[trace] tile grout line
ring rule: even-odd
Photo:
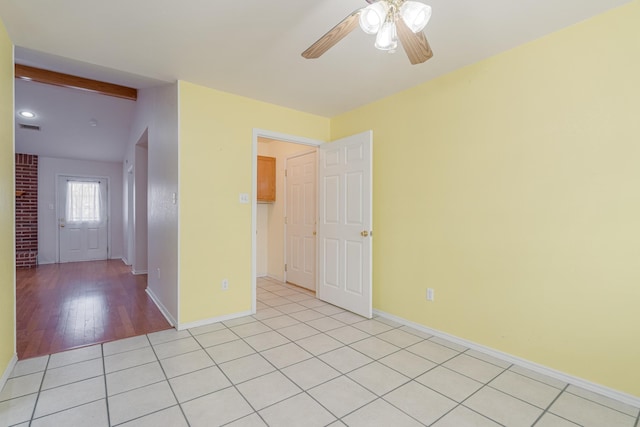
[[[392,406],[401,412],[422,424],[424,423],[406,412],[385,398],[385,396],[389,395],[394,391],[411,383],[414,382],[421,386],[426,387],[414,379],[410,379],[409,381],[402,384],[392,390],[389,391],[383,395],[377,397]],[[458,403],[454,400],[445,396],[447,398],[452,401],[456,403],[456,404],[451,410],[444,414],[439,418],[432,423],[433,424],[443,417],[458,406]],[[436,393],[441,394],[434,390]],[[364,387],[363,385],[360,386]]]
[[[104,344],[100,344],[102,364],[103,370],[104,387],[105,393],[105,398],[107,417],[107,422],[108,426],[111,426],[110,414],[109,403],[109,398],[107,384],[107,378],[106,367],[104,353]]]
[[[443,346],[459,353],[444,361],[439,363],[407,350],[407,348],[411,347],[425,341],[430,341],[430,338],[422,338],[422,340],[408,346],[401,348],[397,351],[389,355],[394,354],[399,352],[403,350],[432,363],[435,363],[435,365],[426,371],[413,378],[409,378],[409,381],[384,394],[380,398],[402,412],[406,414],[401,408],[399,408],[391,402],[383,398],[395,390],[409,383],[414,382],[456,403],[456,405],[449,411],[448,411],[431,424],[434,424],[449,413],[457,408],[461,404],[456,401],[450,397],[445,395],[439,391],[417,381],[417,378],[439,367],[449,370],[452,370],[447,367],[443,364],[453,359],[464,353],[452,348]],[[389,368],[403,375],[405,375],[396,370],[389,366]],[[457,373],[466,377],[467,376],[456,371],[451,371]],[[442,345],[436,342],[431,341],[436,344]],[[472,378],[472,380],[477,381]],[[388,355],[382,358],[389,356]],[[375,360],[379,361],[380,359]]]
[[[493,389],[499,391],[497,392],[503,393],[511,397],[519,400],[535,407],[536,405],[531,404],[531,403],[518,398],[512,395],[501,390],[495,388],[491,386],[489,386],[489,383],[498,376],[503,374],[503,373],[508,371],[513,372],[509,370],[515,365],[512,364],[507,367],[497,365],[489,361],[484,360],[476,357],[472,355],[466,355],[477,360],[497,367],[503,370],[493,378],[486,383],[478,390],[476,392],[480,391],[480,390],[486,386],[488,386]],[[374,337],[383,333],[384,332],[381,332],[377,334],[371,334],[367,332],[363,331],[361,331],[366,333],[370,336],[361,340],[355,341],[352,343],[346,344],[343,342],[340,343],[344,344],[339,348],[346,347],[344,346],[349,347],[350,345],[363,340],[367,339],[371,337]],[[444,345],[430,339],[434,337],[432,336],[425,338],[422,336],[411,334],[418,337],[422,339],[423,340],[427,340],[434,343],[440,345]],[[458,355],[451,357],[456,357],[460,354],[464,354],[470,349],[466,349],[461,351],[457,349],[454,349],[445,345],[443,346],[446,347],[458,352]],[[546,384],[544,382],[540,381],[537,379],[528,377],[525,375],[522,376],[526,378],[534,381],[539,382],[542,384]],[[402,326],[396,327],[391,326],[393,325],[388,325],[393,327],[389,330],[402,330]],[[322,331],[320,332],[331,337],[327,332],[329,332],[332,330],[328,330],[326,331]],[[411,346],[406,346],[408,347],[399,347],[398,351],[402,350],[406,350],[406,348]],[[286,313],[280,312],[283,314],[281,315],[286,315],[292,317],[294,317],[290,315],[293,313]],[[448,362],[446,361],[443,362],[433,367],[434,370],[437,366],[441,366],[442,364]],[[321,314],[325,317],[332,317],[332,315],[327,315],[323,313],[319,313]],[[321,361],[323,360],[318,357],[318,355],[313,355],[313,358],[319,359]],[[344,325],[347,326],[352,326],[352,328],[354,323],[349,323],[348,323]],[[277,333],[279,333],[277,328],[271,328]],[[301,361],[288,366],[292,366],[296,364],[304,362],[305,361]],[[274,307],[268,306],[271,308],[277,311],[277,307],[278,306]],[[466,377],[468,377],[466,375],[456,372],[458,371],[452,371],[457,373]],[[299,346],[297,343],[298,340],[295,341],[291,340],[291,342],[295,343]],[[304,321],[300,321],[301,323],[306,324],[308,323]],[[307,309],[315,311],[313,308],[307,308]],[[346,376],[346,374],[341,374],[341,376]],[[473,409],[468,409],[470,410],[477,413],[478,412],[471,410]],[[484,417],[486,417],[484,415],[480,414],[478,414]],[[419,355],[416,355],[416,356],[421,357],[423,357]],[[449,370],[449,368],[445,367],[444,368]],[[456,407],[461,405],[462,404],[458,404]],[[637,415],[639,415],[638,419],[640,419],[640,414]],[[467,400],[470,396],[471,398],[471,395],[467,397]],[[318,386],[322,384],[320,384],[315,386],[314,387]],[[310,325],[309,325],[307,326],[314,327]],[[324,383],[330,381],[332,380],[329,380]],[[274,316],[272,317],[278,317],[276,316],[278,315]],[[391,344],[395,345],[396,344],[390,343]],[[360,322],[355,322],[355,323],[359,323]],[[257,319],[255,320],[259,320],[261,319]],[[359,350],[353,349],[357,351]],[[411,353],[414,354],[415,356],[415,354],[416,353]],[[389,341],[384,340],[387,342]],[[392,369],[394,368],[389,367]],[[514,373],[518,374],[517,372]],[[474,392],[472,395],[475,394]],[[319,334],[314,335],[315,336]],[[252,345],[251,348],[253,348]],[[262,319],[265,320],[267,319]],[[333,319],[336,320],[338,319]],[[430,359],[425,359],[428,360]],[[355,368],[358,369],[360,368]],[[594,402],[597,403],[599,402]],[[602,405],[605,406],[607,405]],[[640,426],[635,426],[638,427]]]
[[[422,356],[405,349],[407,351],[432,363],[436,363],[434,366],[423,373],[410,380],[432,391],[445,398],[455,402],[455,406],[448,411],[431,424],[434,424],[460,406],[463,406],[462,403],[474,394],[478,392],[496,378],[504,373],[507,369],[500,367],[502,371],[487,382],[483,383],[462,373],[461,373],[443,365],[446,363],[465,353],[466,351],[460,351],[447,347],[448,348],[454,351],[458,351],[459,353],[447,359],[442,362],[438,363]],[[482,384],[480,388],[460,402],[444,394],[439,391],[417,381],[417,378],[425,374],[434,370],[439,367],[442,368]],[[485,415],[477,412],[469,408],[469,409],[490,420],[498,424],[503,425]],[[403,412],[401,409],[384,399],[385,401]],[[423,339],[423,341],[430,341],[429,339]],[[436,342],[431,341],[432,342],[436,344],[441,345]]]
[[[479,414],[480,415],[500,425],[504,425],[490,417],[464,405],[465,402],[485,388],[488,387],[490,382],[494,380],[499,376],[503,374],[508,369],[502,368],[503,370],[488,381],[484,383],[482,383],[483,385],[464,399],[457,404],[455,408],[451,409],[453,410],[460,406],[463,406],[468,409]],[[514,397],[505,393],[503,393],[511,397]],[[464,375],[466,378],[466,375],[458,373],[461,375]],[[449,368],[443,366],[444,368],[449,369]],[[502,393],[504,392],[499,391]],[[445,363],[447,362],[442,362]],[[453,371],[456,372],[458,371]]]
[[[325,332],[332,330],[351,325],[345,323],[343,326],[325,331],[321,331],[306,322],[309,321],[302,321],[290,315],[297,313],[297,312],[291,313],[283,313],[283,314],[293,318],[301,324],[305,325],[319,331],[319,333],[293,340],[283,335],[283,336],[289,340],[289,343],[263,350],[266,351],[292,343],[305,351],[311,355],[311,357],[291,364],[284,367],[283,369],[303,363],[310,360],[315,359],[335,370],[332,366],[323,361],[319,356],[342,348],[350,346],[338,340],[337,341],[342,345],[335,349],[327,351],[318,355],[314,354],[310,352],[300,345],[297,341],[321,335],[324,335],[336,340]],[[330,424],[341,420],[341,417],[339,417],[328,408],[316,399],[308,392],[309,390],[304,389],[298,384],[286,375],[281,369],[274,366],[277,371],[299,388],[301,392],[274,403],[262,409],[265,409],[302,394],[306,395],[335,418],[336,420],[331,422]],[[340,374],[335,377],[318,384],[314,385],[311,389],[315,388],[341,377],[346,377],[350,379],[346,374],[336,370]],[[310,321],[326,318],[332,318],[332,315],[327,315],[317,311],[314,308],[305,306],[305,310],[299,310],[302,311],[310,310],[320,314],[323,316],[316,319],[310,319]],[[372,402],[367,402],[367,403],[353,410],[355,411]],[[273,329],[275,332],[280,334],[277,329]],[[278,311],[277,307],[270,307]],[[254,347],[247,343],[252,348],[257,351]],[[339,312],[333,315],[341,314]],[[332,319],[338,321],[340,320],[334,319]]]
[[[482,362],[490,364],[503,370],[494,377],[485,383],[477,390],[457,405],[459,406],[473,395],[477,393],[482,389],[487,387],[513,398],[536,408],[544,410],[543,412],[536,421],[546,413],[546,409],[543,408],[501,389],[494,387],[490,383],[500,376],[507,372],[515,374],[536,382],[547,386],[559,391],[558,395],[556,397],[547,408],[547,410],[565,390],[570,385],[568,384],[562,389],[550,385],[536,379],[528,377],[517,372],[511,371],[512,367],[517,366],[514,364],[510,364],[510,366],[505,368],[477,358],[471,355],[466,355]],[[448,361],[458,356],[454,356],[448,360],[429,370],[430,371],[439,366],[443,368],[465,377],[478,382],[479,381],[467,375],[443,365]],[[498,422],[490,418],[485,415],[465,406],[465,408],[472,410],[477,413],[496,422]],[[434,391],[439,393],[438,390],[433,389],[426,385],[424,385]],[[460,353],[461,354],[466,354],[466,350]],[[600,405],[608,408],[606,405]],[[447,397],[449,396],[443,395],[443,396]],[[598,403],[597,401],[592,403]],[[567,391],[567,393],[571,393]]]
[[[47,358],[47,362],[46,362],[39,388],[38,389],[36,398],[33,409],[31,413],[31,415],[28,421],[30,426],[33,421],[38,403],[40,398],[40,396],[44,382],[47,372],[51,357],[50,354]]]
[[[408,377],[404,374],[388,366],[383,363],[379,362],[379,360],[390,355],[397,353],[403,350],[408,351],[406,348],[427,340],[427,339],[420,337],[420,341],[417,342],[405,347],[398,346],[377,336],[391,331],[400,330],[399,327],[394,327],[390,325],[386,325],[391,327],[391,329],[374,334],[357,328],[360,331],[370,336],[347,344],[341,342],[342,346],[332,350],[326,352],[321,354],[331,353],[331,351],[335,351],[345,347],[357,352],[370,359],[371,361],[363,365],[346,372],[342,372],[338,371],[341,375],[337,377],[328,380],[320,384],[315,385],[312,389],[320,386],[341,377],[345,377],[359,386],[368,391],[375,396],[375,399],[360,406],[354,409],[343,416],[339,418],[334,414],[320,402],[316,400],[313,396],[308,393],[308,390],[304,390],[304,392],[321,406],[327,410],[335,416],[340,420],[345,417],[366,406],[371,404],[377,400],[382,400],[395,408],[412,419],[416,420],[422,424],[421,422],[400,408],[399,408],[392,403],[383,398],[395,390],[408,384],[412,382],[415,382],[423,386],[425,386],[414,380],[415,378]],[[408,381],[404,382],[398,386],[382,395],[379,395],[354,379],[349,376],[348,374],[353,372],[366,366],[372,365],[376,362],[390,369],[408,379]],[[382,341],[387,344],[391,345],[397,348],[397,350],[393,352],[381,357],[376,359],[361,351],[355,348],[351,347],[352,345],[363,341],[371,338],[376,338]],[[444,363],[456,357],[462,353],[454,349],[450,349],[458,352],[458,354],[447,360],[441,363]],[[313,358],[316,358],[322,362],[326,364],[318,355],[313,355]],[[420,357],[426,361],[433,362],[428,359],[424,358],[419,355],[415,356]],[[423,374],[433,369],[440,365],[437,365],[424,372]],[[325,333],[331,330],[329,330],[322,333],[332,338],[334,338],[329,335]],[[345,324],[345,326],[353,326],[353,324]],[[334,369],[336,369],[330,365],[327,365]],[[442,394],[436,391],[435,391],[437,394]],[[303,361],[295,363],[301,363],[305,361]],[[342,327],[335,328],[333,329],[338,329]],[[325,315],[325,317],[331,317],[326,315]],[[437,341],[433,343],[438,344]],[[374,320],[373,318],[368,320]],[[360,323],[359,321],[354,323]],[[291,366],[296,364],[292,364]],[[283,373],[283,375],[287,375]]]
[[[226,387],[222,389],[197,397],[199,398],[208,395],[216,393],[220,391],[228,388],[233,387],[236,392],[237,392],[253,411],[264,423],[268,425],[259,413],[254,407],[240,391],[237,386],[220,367],[209,353],[207,352],[205,347],[203,347],[201,343],[196,339],[203,352],[210,358],[214,365],[221,373],[227,380],[231,385],[230,387]],[[244,416],[237,419],[231,420],[228,424],[229,424],[243,418],[250,416],[252,414],[248,414]],[[262,356],[267,363],[271,364],[267,359]],[[225,325],[224,326],[228,329],[235,334],[232,330]],[[242,337],[238,337],[243,341],[245,340]],[[272,365],[276,370],[278,369]],[[190,330],[187,331],[191,334]],[[181,406],[181,403],[178,404]]]
[[[394,327],[390,325],[386,325],[391,327],[391,329],[374,334],[357,328],[354,328],[368,335],[367,337],[352,342],[347,344],[338,340],[337,341],[343,345],[335,349],[334,349],[321,354],[329,353],[346,347],[372,360],[371,361],[363,365],[346,372],[337,371],[335,368],[325,362],[317,355],[310,353],[312,357],[287,366],[288,367],[310,360],[314,358],[325,364],[340,373],[340,375],[334,378],[332,378],[311,388],[314,389],[322,385],[335,380],[341,377],[344,377],[371,393],[375,397],[372,401],[364,403],[364,404],[353,409],[341,417],[338,416],[311,395],[308,391],[303,389],[303,393],[310,397],[314,401],[340,421],[345,417],[373,403],[378,400],[381,400],[392,406],[408,417],[415,420],[421,424],[421,422],[401,409],[384,399],[384,396],[392,392],[392,389],[383,395],[379,395],[365,386],[348,376],[348,374],[362,368],[373,364],[377,362],[386,367],[386,366],[378,361],[382,358],[375,359],[353,347],[350,345],[372,338],[377,338],[378,335],[394,330],[399,330],[399,327]],[[397,347],[397,350],[389,354],[382,357],[383,358],[405,349],[405,348],[396,345],[380,338],[378,339],[390,345]],[[414,381],[414,379],[410,378],[403,374],[389,367],[388,367],[409,380],[396,387],[394,390]],[[343,326],[325,331],[320,331],[320,333],[335,339],[326,333],[327,332],[347,326],[355,327],[352,324],[344,324]],[[286,374],[276,367],[277,370],[297,386],[301,387],[291,380]],[[291,342],[297,345],[304,350],[305,349],[298,344],[293,339]],[[308,322],[301,322],[301,323],[313,328],[313,326],[306,323]],[[320,334],[316,334],[311,336],[300,338],[301,339],[309,338]],[[422,339],[420,342],[427,340],[421,337],[417,337]],[[277,405],[276,404],[282,402],[282,401],[275,403],[269,406]],[[283,401],[293,397],[299,394],[295,395],[283,400]],[[331,315],[324,315],[324,317],[331,317]],[[371,321],[375,319],[367,319]]]
[[[568,383],[556,396],[543,411],[534,422],[532,425],[532,427],[536,425],[543,417],[546,413],[547,414],[552,405],[554,404],[567,389],[570,385]]]
[[[603,407],[608,409],[633,418],[634,416],[627,413],[618,409],[601,402],[599,402],[590,398],[582,396],[573,392],[569,390],[566,390],[566,393],[570,394],[575,397],[586,400],[592,403]],[[630,405],[624,403],[622,404],[632,407],[636,410],[640,409],[640,408],[636,408]],[[581,388],[572,384],[568,384],[568,386],[572,386]],[[611,399],[621,404],[623,402],[616,401],[615,399]],[[601,396],[597,393],[594,394]],[[610,398],[603,396],[604,397],[610,399]]]
[[[383,397],[394,391],[392,390],[388,392],[383,395],[379,396],[375,393],[363,385],[349,377],[348,374],[365,366],[371,365],[375,362],[379,362],[380,358],[376,359],[372,358],[368,355],[360,351],[355,348],[351,347],[352,344],[374,337],[393,330],[402,330],[400,326],[395,327],[391,325],[386,325],[391,327],[391,329],[381,332],[375,334],[356,328],[361,331],[368,334],[370,336],[359,340],[355,341],[349,344],[343,344],[342,342],[343,346],[338,348],[348,347],[353,350],[371,359],[371,362],[367,363],[364,365],[356,368],[344,373],[341,372],[341,376],[343,376],[352,381],[353,381],[361,387],[370,392],[377,397],[372,401],[367,403],[357,408],[346,414],[342,417],[337,419],[341,420],[345,417],[362,408],[378,400],[382,400],[392,406],[398,410],[402,413],[417,421],[414,417],[402,410],[402,409],[398,408],[390,402],[389,402]],[[469,350],[468,348],[461,350],[449,347],[445,345],[441,344],[436,341],[430,340],[435,336],[430,336],[429,338],[425,338],[420,336],[417,337],[422,339],[416,343],[410,345],[405,347],[396,346],[398,350],[389,354],[394,354],[402,350],[408,351],[409,352],[428,361],[433,362],[430,359],[422,357],[422,356],[407,350],[407,348],[424,341],[429,341],[435,344],[440,345],[454,351],[458,354],[456,354],[440,363],[435,365],[435,366],[425,372],[425,373],[431,371],[431,370],[441,366],[446,369],[450,370],[449,368],[443,365],[449,361],[455,358]],[[490,362],[485,361],[481,359],[476,358],[470,354],[466,356],[471,357],[477,360],[491,365],[501,369],[501,372],[487,382],[483,383],[482,387],[475,392],[477,392],[483,388],[488,385],[488,383],[492,381],[500,375],[501,375],[511,367],[512,365],[506,368],[501,366],[496,365]],[[450,397],[444,395],[438,391],[434,390],[427,386],[418,382],[413,378],[409,378],[409,381],[406,382],[395,388],[397,389],[411,382],[415,382],[430,389],[446,398],[451,400],[455,403],[455,400],[448,398]],[[380,338],[377,338],[387,343],[394,346],[396,345]],[[465,375],[457,372],[458,371],[452,371],[476,381],[478,381]],[[456,402],[456,406],[450,410],[453,411],[457,407],[462,404]],[[405,375],[397,371],[392,368],[388,367],[398,373],[406,377]],[[491,420],[491,419],[482,414],[478,414],[486,418]],[[322,361],[318,356],[314,355],[312,356]],[[334,378],[334,379],[326,381],[325,383],[334,380],[339,377]],[[353,324],[348,324],[344,326],[353,326]],[[314,388],[319,386],[322,384],[312,387]],[[316,401],[319,404],[324,407],[321,403]],[[321,332],[326,334],[327,331]],[[471,395],[467,397],[467,399],[472,396]],[[375,320],[374,318],[369,320]],[[305,324],[307,322],[301,322]],[[304,392],[308,394],[306,390]],[[309,396],[312,398],[313,400],[313,396]],[[389,356],[387,355],[382,358]],[[326,315],[325,315],[327,317],[331,317]],[[338,350],[335,349],[331,351]],[[297,363],[302,363],[301,361]],[[516,398],[513,396],[510,397]],[[381,364],[385,366],[387,365]],[[331,411],[328,412],[332,413]],[[442,415],[445,416],[446,414]],[[355,322],[358,323],[360,322]],[[380,322],[383,323],[385,322]],[[307,325],[310,326],[312,325]],[[294,342],[296,341],[291,341]],[[322,362],[325,363],[327,362]]]
[[[190,422],[186,416],[178,398],[171,384],[164,368],[160,360],[162,360],[158,356],[154,347],[149,338],[148,334],[145,334],[147,340],[153,352],[157,362],[165,378],[164,380],[169,387],[173,396],[188,426],[190,426]],[[162,411],[171,407],[161,409],[157,411],[153,412],[154,413]],[[151,414],[146,414],[139,417],[146,416]]]
[[[117,424],[118,426],[151,415],[173,407],[179,405],[177,403],[168,407],[150,412],[151,413],[141,415],[129,420],[122,422],[124,423]],[[121,392],[115,394],[112,396],[116,396],[136,390],[139,390],[145,387],[158,384],[167,381],[165,374],[165,378],[155,382],[137,387]],[[154,363],[158,363],[162,371],[162,367],[156,355],[156,360],[150,362],[144,363],[127,368],[116,371],[110,372],[109,374],[125,371],[125,370],[138,368],[144,366],[150,365]],[[116,353],[121,354],[131,351],[140,350],[138,349],[133,349],[124,352]],[[155,331],[158,332],[164,332],[162,331]]]

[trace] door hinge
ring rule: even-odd
[[[284,218],[284,224],[288,224],[286,215]]]
[[[285,169],[284,172],[285,177],[289,176],[288,175],[287,169]]]
[[[287,272],[287,264],[285,264],[284,267],[284,271]]]

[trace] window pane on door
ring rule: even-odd
[[[100,182],[73,181],[67,181],[66,212],[66,222],[102,222],[102,205],[100,189]]]

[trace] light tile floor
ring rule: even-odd
[[[552,379],[380,317],[368,320],[313,298],[313,293],[268,279],[258,280],[258,314],[184,331],[169,330],[18,362],[0,397],[0,426],[88,426],[92,427],[111,426],[306,426],[434,426],[438,427],[493,426],[567,427],[572,426],[639,427],[639,409]]]

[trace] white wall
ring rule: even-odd
[[[269,239],[268,230],[269,204],[258,202],[256,214],[256,277],[263,277],[268,275],[268,245]]]
[[[176,83],[164,86],[139,90],[127,154],[120,168],[121,179],[126,176],[131,165],[135,166],[136,144],[147,130],[148,134],[148,152],[147,214],[148,249],[147,253],[148,267],[148,289],[174,323],[178,318],[178,205],[173,203],[173,193],[178,197],[178,87]],[[126,225],[124,229],[135,233],[134,227],[128,225],[128,211],[123,214]],[[134,246],[147,245],[147,242],[134,241]]]
[[[148,148],[147,150],[148,136],[146,131],[141,140],[137,143],[135,149],[134,186],[134,222],[133,226],[135,255],[134,255],[132,267],[134,274],[145,274],[148,270],[148,165]]]
[[[40,156],[38,170],[38,264],[49,264],[58,262],[57,247],[57,236],[58,228],[56,202],[56,195],[57,175],[84,176],[105,177],[109,178],[109,217],[110,221],[109,254],[110,258],[118,259],[123,257],[123,235],[122,202],[123,198],[122,167],[120,163],[114,162],[103,162],[45,157]]]
[[[132,265],[134,256],[135,244],[134,246],[135,237],[133,225],[134,223],[134,203],[134,182],[133,165],[130,166],[125,164],[125,172],[123,175],[123,230],[124,234],[123,239],[123,253],[124,251],[123,260],[127,265]]]

